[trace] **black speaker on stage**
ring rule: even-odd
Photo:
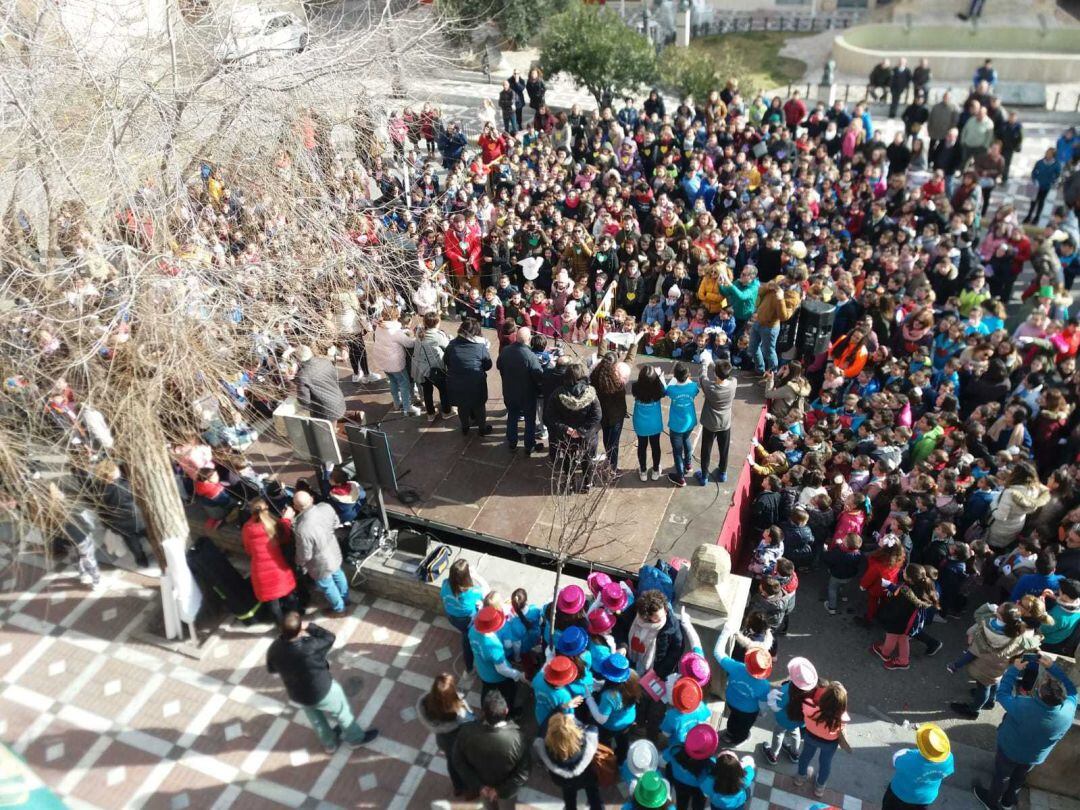
[[[796,340],[796,358],[812,358],[826,351],[830,344],[836,309],[835,305],[808,298],[800,307]]]

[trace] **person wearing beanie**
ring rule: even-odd
[[[807,658],[797,657],[790,661],[787,668],[788,678],[781,687],[772,689],[768,697],[768,706],[773,715],[774,727],[771,743],[762,743],[763,754],[770,764],[776,764],[782,747],[792,762],[797,762],[801,743],[801,731],[804,725],[803,712],[803,703],[812,696],[818,685],[818,676],[814,666]]]
[[[915,732],[916,749],[905,748],[896,752],[893,757],[894,774],[882,800],[882,810],[912,810],[916,808],[927,808],[936,801],[942,781],[954,773],[954,761],[948,736],[941,728],[931,722],[919,726]]]
[[[716,751],[719,739],[716,730],[705,721],[689,729],[683,743],[671,743],[662,755],[667,764],[666,774],[675,792],[676,806],[679,810],[690,808],[694,810],[705,810],[705,797],[698,786],[712,769],[713,763],[713,756]]]
[[[653,770],[643,773],[637,781],[630,799],[622,806],[622,810],[670,810],[674,806],[670,800],[671,792],[671,786],[663,777],[659,771]]]
[[[537,725],[542,734],[551,715],[555,713],[571,713],[583,702],[581,698],[575,698],[568,688],[578,677],[577,667],[573,660],[564,656],[555,656],[535,675],[532,681],[534,696],[534,708]]]
[[[708,706],[704,703],[702,689],[693,678],[683,677],[676,680],[669,692],[669,699],[672,705],[665,713],[659,730],[668,737],[669,745],[681,743],[692,728],[697,725],[708,721],[710,716]]]
[[[507,659],[504,645],[497,633],[506,622],[505,614],[498,607],[490,606],[479,609],[467,634],[473,655],[476,672],[482,683],[482,696],[494,689],[501,693],[513,713],[518,683],[525,680],[524,674],[510,665]]]
[[[712,768],[707,771],[699,784],[701,790],[713,810],[734,810],[745,807],[751,801],[756,773],[754,758],[749,754],[740,759],[737,753],[727,748],[719,752],[714,759]]]
[[[752,648],[745,653],[744,661],[740,662],[724,654],[731,627],[725,624],[714,648],[714,657],[729,676],[725,694],[728,711],[728,721],[724,736],[725,743],[734,746],[746,740],[759,712],[760,704],[767,700],[771,687],[768,679],[772,666],[772,657],[765,649]]]

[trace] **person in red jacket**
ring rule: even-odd
[[[489,123],[484,126],[483,131],[478,140],[478,144],[480,148],[483,162],[487,166],[505,155],[507,146],[505,137],[496,132],[494,126]]]
[[[478,276],[480,264],[481,242],[479,228],[471,229],[467,226],[464,216],[457,213],[451,221],[450,226],[445,233],[444,253],[458,284],[466,280],[473,286],[478,288],[479,283]]]
[[[284,619],[284,611],[280,601],[290,596],[298,588],[295,575],[282,550],[282,546],[290,543],[292,539],[292,509],[287,507],[280,519],[275,516],[266,501],[259,499],[250,503],[251,516],[241,529],[241,538],[246,552],[251,559],[251,581],[256,598],[268,607],[277,625]]]
[[[879,548],[867,555],[866,569],[860,581],[860,590],[867,592],[867,604],[865,617],[863,623],[868,624],[872,623],[889,586],[898,582],[905,558],[905,552],[898,537],[890,534],[881,538]]]
[[[793,137],[795,134],[799,124],[807,117],[807,107],[801,98],[799,90],[794,90],[791,97],[783,106],[783,110],[785,122]]]

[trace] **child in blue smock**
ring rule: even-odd
[[[440,594],[447,619],[462,635],[464,660],[466,671],[473,672],[473,654],[468,637],[469,628],[473,617],[479,610],[488,587],[482,578],[471,573],[468,562],[464,559],[458,559],[451,565],[447,577],[441,585]]]
[[[615,650],[615,644],[611,632],[615,624],[615,617],[609,612],[603,608],[597,608],[588,613],[588,631],[589,635],[588,650],[592,671],[595,677],[602,681],[603,677],[601,670],[603,663]]]
[[[746,652],[743,663],[723,654],[732,628],[725,626],[714,648],[714,657],[729,676],[725,697],[729,713],[724,742],[729,745],[738,745],[747,739],[759,712],[760,704],[766,700],[771,689],[768,679],[772,665],[772,658],[765,649],[752,648]]]
[[[668,429],[675,461],[675,471],[667,477],[678,487],[686,486],[686,477],[692,474],[692,451],[691,434],[697,423],[697,410],[695,406],[695,399],[699,390],[698,384],[689,378],[689,368],[685,363],[677,362],[673,369],[674,379],[665,389],[665,394],[671,401],[668,418]]]
[[[690,728],[683,743],[670,744],[663,754],[664,759],[667,764],[666,774],[674,789],[677,807],[682,808],[702,806],[699,784],[713,768],[713,756],[718,746],[718,734],[708,723],[701,723]]]
[[[681,677],[674,684],[670,691],[670,701],[673,707],[668,709],[662,720],[660,730],[667,735],[670,744],[683,742],[690,729],[699,724],[707,722],[710,716],[709,710],[702,700],[703,696],[701,688],[697,681],[689,677]]]
[[[505,623],[505,614],[498,607],[488,606],[479,610],[468,633],[469,642],[473,653],[476,672],[483,684],[483,694],[495,688],[502,694],[511,710],[514,705],[517,683],[525,681],[523,673],[513,668],[507,660],[503,643],[497,634]]]
[[[600,741],[614,750],[617,762],[622,763],[626,758],[629,745],[628,733],[636,718],[636,707],[641,694],[636,673],[631,669],[628,659],[619,653],[613,653],[605,658],[600,668],[600,677],[606,682],[604,687],[596,696],[586,695],[585,702],[599,728]]]
[[[800,750],[801,730],[805,724],[803,717],[803,703],[812,697],[818,686],[818,675],[812,663],[807,658],[795,657],[788,664],[788,679],[779,688],[775,688],[769,693],[768,706],[773,715],[774,727],[771,743],[762,743],[762,749],[765,757],[772,765],[777,763],[781,747],[785,750],[792,762],[797,762]]]
[[[658,480],[660,476],[660,436],[663,431],[663,421],[661,403],[665,393],[664,379],[657,368],[651,365],[642,365],[637,378],[631,387],[631,393],[634,398],[632,421],[634,431],[638,438],[637,445],[639,476],[640,481]],[[651,449],[652,463],[651,467],[647,467],[647,453]]]
[[[534,696],[534,708],[538,731],[541,736],[546,732],[547,719],[556,711],[570,713],[581,703],[575,699],[567,687],[578,677],[577,667],[572,660],[563,656],[556,656],[537,672],[532,681]]]
[[[943,780],[953,774],[955,768],[950,742],[945,732],[935,724],[925,723],[916,729],[916,749],[900,749],[893,757],[895,772],[883,798],[882,807],[886,809],[896,807],[928,807],[936,801]]]
[[[699,787],[713,810],[737,810],[746,806],[751,799],[756,771],[753,757],[749,755],[739,758],[735,751],[723,750],[717,754],[710,769],[699,782]]]
[[[542,618],[541,606],[529,604],[527,590],[518,587],[511,595],[511,613],[506,626],[507,631],[504,640],[509,642],[508,654],[512,660],[520,661],[523,654],[531,651],[540,643]]]

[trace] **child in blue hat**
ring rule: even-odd
[[[631,668],[628,659],[622,654],[612,653],[600,665],[598,673],[606,684],[594,699],[592,694],[585,696],[585,702],[599,728],[600,742],[612,747],[620,764],[625,760],[629,744],[628,732],[636,720],[636,705],[642,694],[637,675]]]

